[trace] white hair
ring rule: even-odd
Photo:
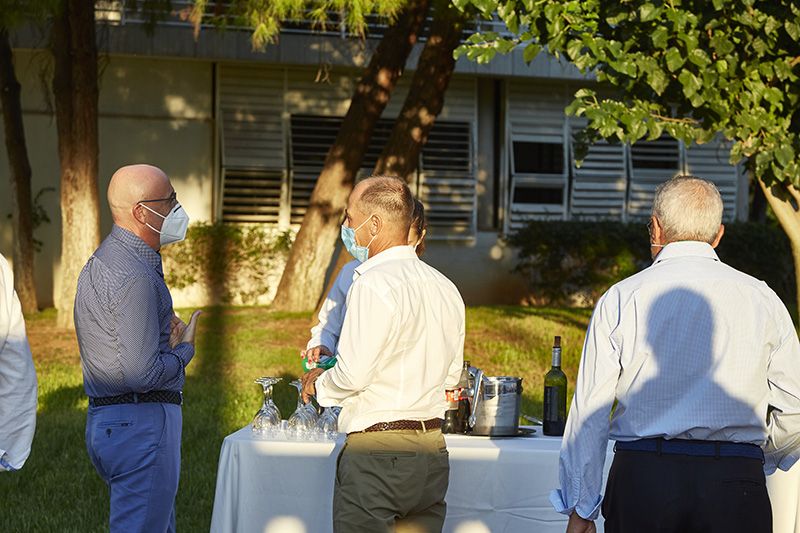
[[[664,241],[669,242],[692,240],[712,243],[717,236],[722,221],[723,205],[721,196],[717,188],[712,182],[691,175],[678,175],[659,185],[656,190],[652,213],[658,220],[663,231]]]

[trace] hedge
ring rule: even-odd
[[[651,264],[648,233],[644,223],[626,223],[610,221],[532,221],[510,237],[508,242],[518,251],[518,263],[514,270],[527,278],[532,292],[531,303],[543,305],[569,305],[592,306],[603,292],[614,283],[635,273]],[[747,222],[726,224],[726,232],[716,252],[722,261],[767,283],[790,308],[794,308],[796,289],[793,263],[789,240],[777,225]]]

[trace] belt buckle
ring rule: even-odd
[[[140,403],[139,400],[139,396],[137,392],[132,392],[132,397],[133,401],[132,403],[136,404]]]
[[[178,392],[180,399],[180,404],[178,405],[182,406],[184,402],[183,392],[182,391],[178,391]]]

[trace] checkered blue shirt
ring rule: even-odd
[[[113,396],[133,392],[141,393],[156,390],[181,391],[185,380],[185,367],[194,355],[194,347],[184,342],[173,349],[169,347],[170,323],[173,312],[171,297],[163,278],[161,256],[137,236],[115,225],[110,234],[90,258],[79,276],[74,309],[75,326],[79,345],[86,394],[91,397]]]

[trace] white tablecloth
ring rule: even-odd
[[[332,530],[332,497],[337,456],[344,441],[343,435],[335,442],[288,441],[284,439],[258,440],[253,437],[250,428],[246,427],[225,438],[220,455],[211,531],[223,533],[326,533]],[[564,532],[567,518],[555,512],[549,502],[549,491],[558,485],[558,454],[562,439],[537,436],[495,439],[458,435],[446,435],[451,465],[450,484],[446,498],[448,507],[444,531],[457,533],[512,532]],[[605,473],[610,467],[612,452],[610,446]],[[602,532],[602,518],[596,523]]]

